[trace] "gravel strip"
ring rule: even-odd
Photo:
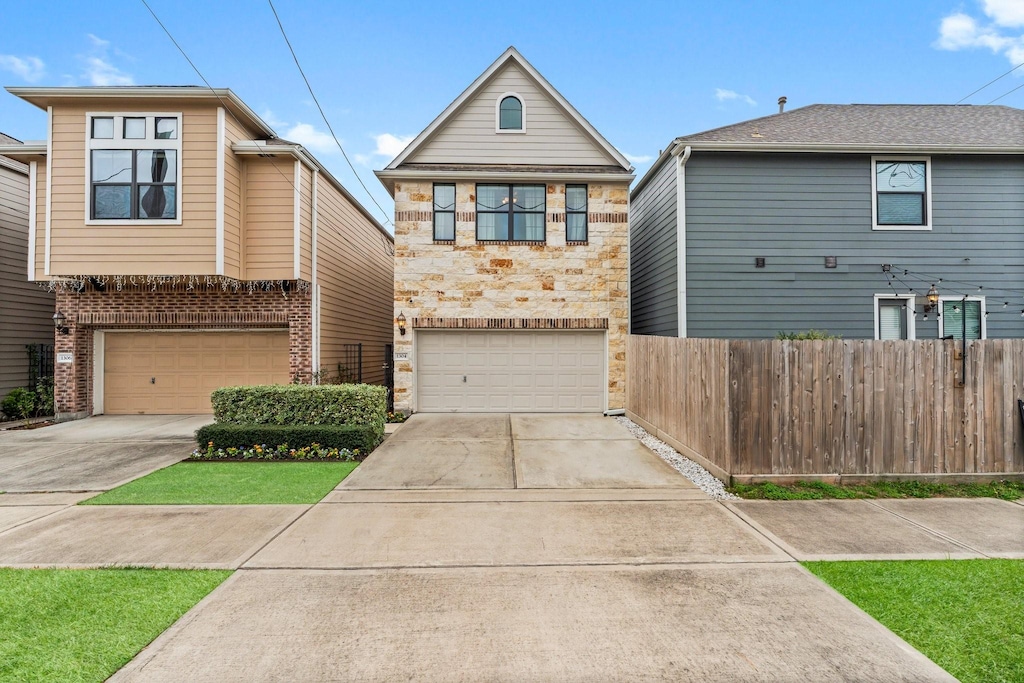
[[[712,475],[703,467],[682,455],[670,446],[652,435],[627,417],[619,416],[613,418],[624,426],[635,437],[675,469],[690,480],[699,488],[713,498],[720,500],[740,500],[737,496],[726,491],[723,483]]]

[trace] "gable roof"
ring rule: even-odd
[[[634,198],[669,158],[683,153],[686,148],[693,150],[750,152],[919,153],[1024,154],[1024,110],[1000,105],[938,105],[814,104],[800,108],[676,138],[663,151],[630,192]]]
[[[719,142],[769,146],[775,144],[840,145],[887,146],[898,145],[928,147],[1024,147],[1024,110],[998,105],[881,105],[859,104],[843,105],[815,104],[789,111],[677,138],[682,143]]]
[[[470,101],[480,92],[493,76],[509,63],[514,63],[520,67],[552,101],[556,103],[581,130],[588,137],[626,172],[632,171],[632,165],[511,45],[498,59],[494,62],[391,162],[385,170],[395,170],[418,151],[458,113],[466,103]]]

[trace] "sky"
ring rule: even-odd
[[[393,202],[372,172],[382,168],[510,45],[514,45],[636,168],[638,179],[672,138],[775,113],[779,95],[788,97],[788,109],[816,103],[955,103],[1024,61],[1024,0],[922,0],[834,2],[815,0],[612,2],[521,1],[517,3],[293,0],[274,0],[278,12],[315,93],[356,172],[348,167],[312,100],[286,46],[267,0],[146,0],[211,85],[230,88],[285,138],[304,144],[383,224],[392,217]],[[100,5],[68,0],[32,2],[7,0],[2,13],[6,29],[0,42],[0,85],[11,86],[203,84],[140,0],[108,0]],[[5,92],[0,92],[0,131],[25,141],[45,138],[46,113]],[[997,103],[1024,108],[1024,76],[1024,66],[964,101],[969,104]]]

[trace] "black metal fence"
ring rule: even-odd
[[[41,379],[52,379],[54,375],[54,344],[27,344],[26,348],[29,360],[29,366],[28,370],[29,380],[28,386],[34,388]]]
[[[338,365],[338,383],[362,383],[363,379],[363,374],[362,370],[363,364],[362,343],[343,344],[343,360]]]

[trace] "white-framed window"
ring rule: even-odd
[[[892,157],[872,156],[871,162],[873,230],[932,230],[931,171],[931,157]]]
[[[939,304],[941,314],[939,318],[938,333],[940,338],[952,338],[961,341],[964,337],[964,330],[966,322],[966,339],[971,340],[987,339],[985,296],[968,296],[965,302],[964,297],[940,297]]]
[[[915,296],[911,294],[874,294],[874,300],[875,340],[896,340],[901,339],[912,340],[916,338],[915,319]]]
[[[86,199],[85,204],[86,224],[145,224],[164,225],[181,223],[182,198],[180,189],[181,181],[182,113],[130,112],[91,112],[86,115],[87,138],[85,166]]]
[[[525,100],[518,94],[514,92],[508,92],[500,95],[495,102],[495,133],[526,133],[526,107]]]

